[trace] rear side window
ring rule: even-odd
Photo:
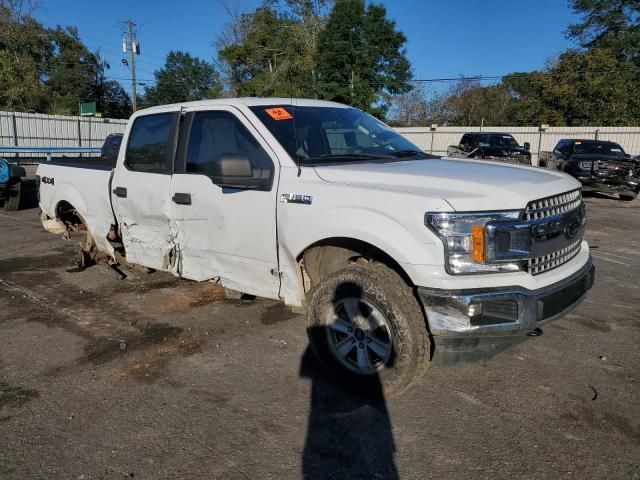
[[[271,170],[273,165],[270,158],[255,138],[240,121],[233,114],[223,111],[208,111],[195,113],[189,136],[186,155],[186,172],[193,173],[202,173],[209,176],[213,176],[213,166],[224,157],[240,155],[248,158],[253,168]]]
[[[126,168],[135,171],[154,173],[171,173],[173,168],[174,136],[175,129],[173,124],[178,115],[173,112],[138,117],[132,127],[127,146],[125,161]]]

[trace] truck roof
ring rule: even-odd
[[[577,142],[591,144],[595,143],[604,144],[616,144],[618,143],[612,141],[606,140],[584,139],[575,139],[571,138],[573,139],[562,139],[557,142],[573,142],[573,143]]]
[[[512,136],[512,134],[505,132],[497,132],[484,131],[480,132],[465,132],[464,135],[507,135]]]
[[[202,107],[219,105],[238,106],[283,105],[291,105],[315,107],[350,108],[349,106],[340,103],[321,100],[296,98],[256,97],[241,97],[237,98],[226,98],[203,100],[188,102],[183,102],[165,105],[156,106],[140,110],[135,113],[142,112],[149,112],[160,111],[167,108],[175,108],[176,106],[193,107]]]

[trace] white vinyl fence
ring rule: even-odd
[[[526,141],[530,143],[533,156],[532,161],[537,164],[538,155],[540,151],[551,151],[559,140],[564,138],[609,140],[620,144],[626,152],[634,156],[640,154],[640,127],[552,127],[542,130],[538,127],[505,127],[483,127],[482,131],[491,132],[504,132],[512,134],[522,146]],[[399,127],[395,129],[425,151],[438,155],[446,155],[448,145],[458,145],[463,133],[481,131],[480,127],[474,127],[438,127],[434,129],[427,127]]]
[[[101,118],[36,114],[16,112],[0,112],[0,146],[45,147],[101,147],[106,137],[112,133],[123,133],[128,120]],[[15,158],[23,162],[45,156],[36,154],[16,154]]]
[[[123,133],[128,120],[116,119],[36,114],[13,112],[0,112],[0,146],[51,147],[49,146],[100,147],[108,134],[115,133]],[[538,127],[484,127],[482,131],[511,133],[521,145],[525,142],[530,142],[534,165],[537,164],[538,152],[552,150],[559,139],[566,138],[576,138],[610,140],[619,143],[627,153],[634,155],[640,154],[640,127],[552,127],[543,131]],[[457,145],[465,132],[481,131],[479,126],[465,127],[401,127],[395,129],[425,151],[438,155],[446,154],[448,145]]]

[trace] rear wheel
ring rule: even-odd
[[[4,211],[16,211],[19,209],[20,205],[21,191],[22,183],[19,179],[16,184],[13,185],[11,189],[8,193],[8,197],[4,201]]]
[[[387,394],[397,394],[408,388],[424,371],[428,365],[429,341],[422,311],[411,289],[398,274],[382,264],[371,263],[366,265],[352,265],[323,279],[311,293],[308,306],[308,333],[312,349],[329,375],[347,386],[359,389],[380,388]]]

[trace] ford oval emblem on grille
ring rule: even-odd
[[[567,226],[565,230],[565,234],[567,238],[571,239],[575,237],[579,231],[581,226],[580,221],[576,221]]]

